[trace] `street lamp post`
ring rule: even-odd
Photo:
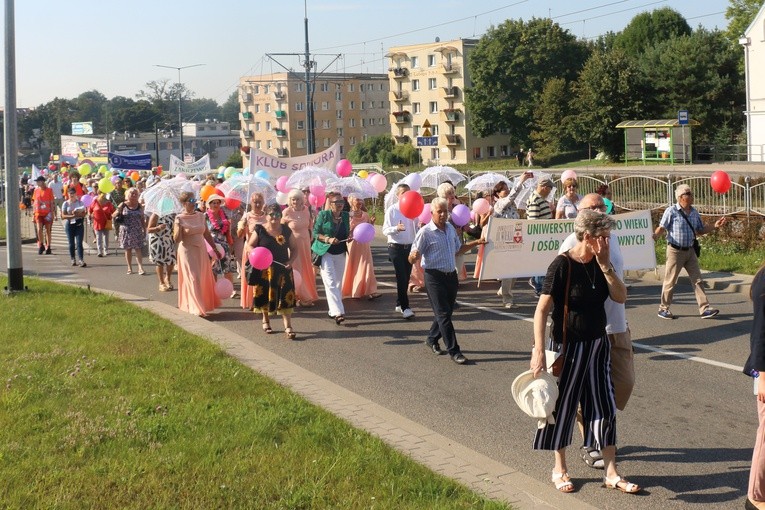
[[[182,120],[182,101],[181,78],[181,70],[189,68],[203,66],[207,64],[195,64],[193,65],[183,66],[179,67],[175,66],[159,65],[153,65],[156,67],[166,68],[170,69],[174,69],[178,71],[178,112],[179,120],[180,142],[180,158],[182,162],[184,159],[183,135]]]

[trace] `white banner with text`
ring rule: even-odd
[[[303,168],[312,166],[326,169],[334,173],[336,169],[336,165],[339,160],[339,142],[335,142],[331,147],[321,152],[304,156],[285,158],[281,158],[270,155],[258,149],[251,149],[250,154],[249,169],[249,173],[253,175],[259,170],[265,170],[273,178],[277,178],[283,175],[289,176],[295,171]]]
[[[574,219],[550,220],[520,220],[497,218],[491,218],[486,228],[487,245],[485,245],[480,280],[536,276],[545,275],[549,265],[558,253],[560,245],[574,230]],[[616,223],[613,232],[617,235],[624,260],[624,270],[653,269],[656,265],[652,225],[650,211],[639,211],[612,216]]]
[[[207,154],[193,163],[186,163],[174,155],[170,155],[170,167],[167,173],[174,174],[183,173],[189,175],[206,174],[211,173],[210,161],[209,154]]]

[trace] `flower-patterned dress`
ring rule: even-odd
[[[176,248],[172,236],[173,227],[176,214],[169,214],[158,218],[157,225],[164,224],[166,228],[159,232],[149,234],[149,252],[150,260],[156,264],[164,266],[176,264]]]
[[[282,235],[274,237],[269,234],[264,226],[257,224],[254,230],[258,237],[257,246],[264,247],[271,251],[274,261],[267,269],[259,270],[251,267],[248,260],[247,265],[248,284],[253,287],[253,311],[258,312],[266,312],[270,314],[291,314],[295,305],[295,289],[292,270],[287,269],[282,265],[287,263],[289,259],[289,239],[292,234],[291,230],[286,225],[282,225]]]
[[[236,273],[236,261],[233,254],[233,248],[229,242],[231,224],[228,218],[221,208],[217,216],[209,209],[205,214],[206,220],[208,228],[215,242],[220,245],[224,252],[224,256],[220,259],[213,262],[213,271],[216,276],[216,278],[228,273]]]

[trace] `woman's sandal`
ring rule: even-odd
[[[641,489],[638,485],[630,482],[618,475],[614,478],[610,479],[607,477],[603,477],[603,486],[610,489],[615,489],[619,490],[624,493],[629,494],[634,494],[640,491]]]
[[[345,320],[345,318],[343,315],[339,315],[334,317],[336,324],[338,325],[342,324]]]
[[[289,327],[285,329],[285,333],[288,339],[291,340],[295,340],[296,338],[296,334],[291,327]]]
[[[557,490],[563,493],[571,493],[575,491],[574,486],[567,472],[561,473],[556,473],[554,470],[552,473],[552,481],[555,486]]]
[[[590,467],[596,469],[604,469],[604,461],[602,455],[600,451],[592,447],[582,446],[581,449],[581,456],[584,462]]]
[[[380,293],[375,292],[375,293],[370,294],[367,299],[370,301],[374,300],[382,296],[382,294]]]
[[[263,330],[266,334],[271,334],[273,331],[270,325],[270,321],[268,320],[266,320],[262,322],[262,326]]]

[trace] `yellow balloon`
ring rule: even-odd
[[[83,163],[78,166],[78,170],[81,176],[82,175],[87,175],[91,173],[93,169],[91,165],[87,163]]]
[[[108,177],[104,177],[98,182],[99,191],[105,193],[109,193],[114,190],[114,186]]]
[[[84,185],[85,184],[87,184],[87,178],[85,177],[81,177],[79,180],[80,183]]]
[[[365,170],[361,170],[358,172],[358,176],[363,179],[366,179],[368,176],[368,172]]]

